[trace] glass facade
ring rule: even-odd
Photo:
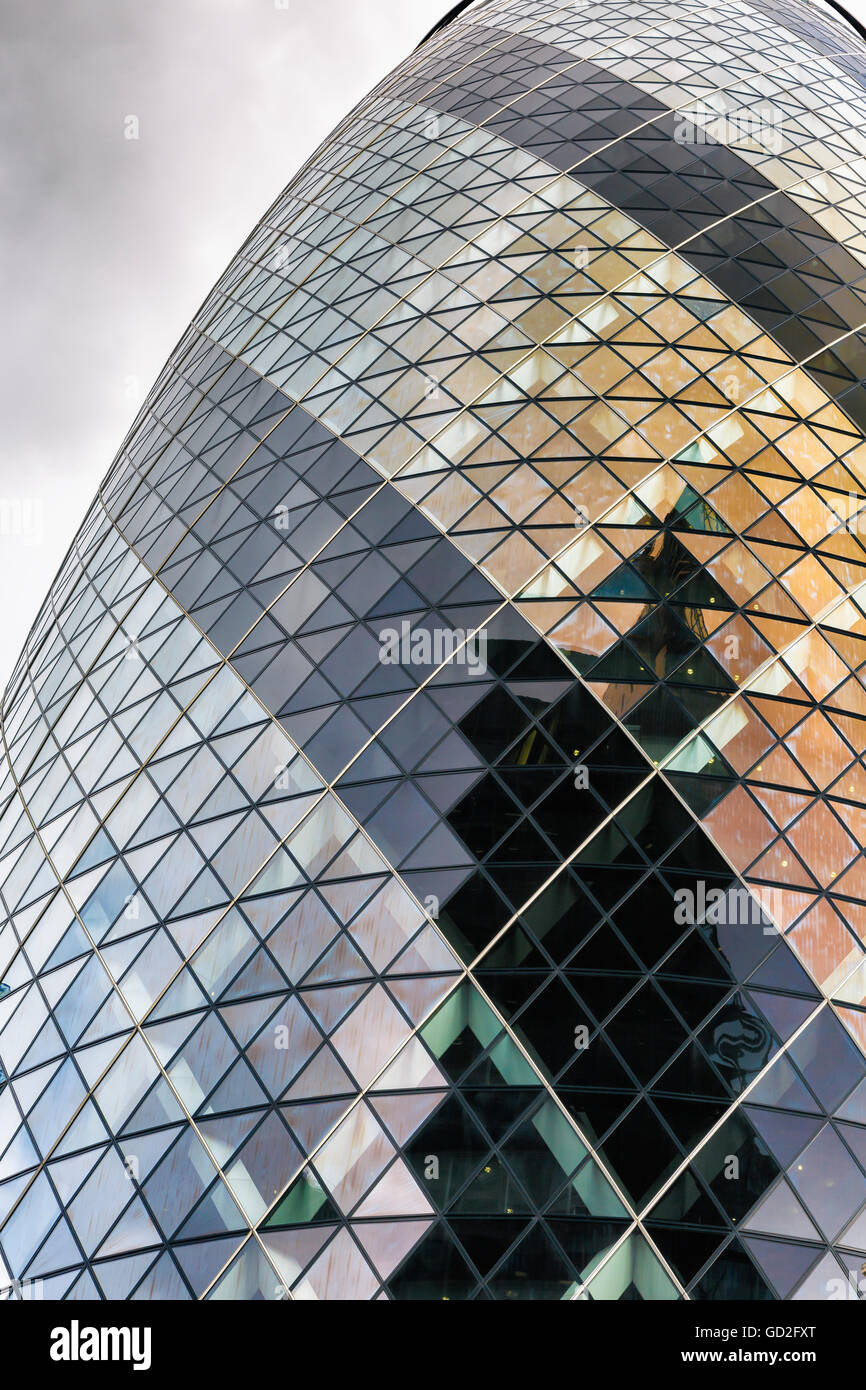
[[[0,808],[0,1283],[38,1281],[57,1299],[802,1299],[855,1297],[866,1256],[866,439],[866,44],[838,14],[806,0],[476,0],[435,33],[357,107],[278,197],[204,303],[148,396],[52,587],[5,693]]]

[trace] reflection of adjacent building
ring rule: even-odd
[[[709,633],[703,610],[709,604],[716,612],[734,605],[705,573],[673,529],[684,524],[681,511],[673,507],[665,518],[665,526],[632,560],[611,574],[593,597],[612,598],[634,606],[634,620],[622,639],[586,674],[596,690],[601,686],[606,704],[658,763],[695,728],[687,709],[704,718],[738,687],[705,646]],[[720,530],[719,519],[707,504],[693,504],[688,515],[689,529]]]
[[[310,1298],[724,1298],[813,1297],[866,1243],[864,681],[863,547],[826,503],[860,485],[865,414],[859,336],[814,360],[818,340],[862,325],[860,235],[832,200],[856,207],[856,163],[831,197],[832,164],[860,148],[866,101],[812,7],[785,0],[783,19],[722,0],[714,42],[724,107],[777,82],[791,149],[678,144],[665,105],[707,26],[704,11],[672,4],[646,53],[611,0],[594,14],[599,52],[587,60],[586,14],[539,0],[483,0],[386,80],[271,209],[219,283],[149,397],[50,593],[6,698],[0,790],[0,973],[0,1058],[9,1078],[0,1098],[0,1275],[46,1274],[51,1297]],[[676,894],[702,883],[727,895],[726,913],[677,918]],[[486,633],[486,660],[448,662],[444,639]],[[792,14],[808,29],[817,77],[790,64]],[[383,633],[402,639],[383,663]]]

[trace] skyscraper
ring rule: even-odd
[[[853,1296],[866,1255],[866,770],[866,520],[866,44],[845,19],[807,0],[478,1],[458,10],[360,104],[276,199],[204,303],[147,398],[47,597],[5,695],[0,803],[0,1280],[41,1280],[47,1298],[799,1299]]]

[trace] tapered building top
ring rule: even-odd
[[[866,688],[866,43],[842,15],[803,0],[477,1],[452,15],[362,102],[279,195],[205,301],[147,398],[41,609],[3,700],[0,885],[0,1279],[43,1279],[46,1296],[71,1299],[432,1298],[828,1299],[866,1259]]]

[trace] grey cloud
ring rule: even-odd
[[[363,94],[409,51],[449,6],[445,0],[292,0],[288,10],[265,0],[0,0],[0,243],[5,339],[0,387],[0,587],[9,600],[0,606],[0,683],[4,683],[60,561],[141,400],[188,321],[257,219],[299,166]],[[15,507],[42,506],[42,534],[13,534]],[[140,140],[124,139],[124,120],[133,114],[140,121]]]

